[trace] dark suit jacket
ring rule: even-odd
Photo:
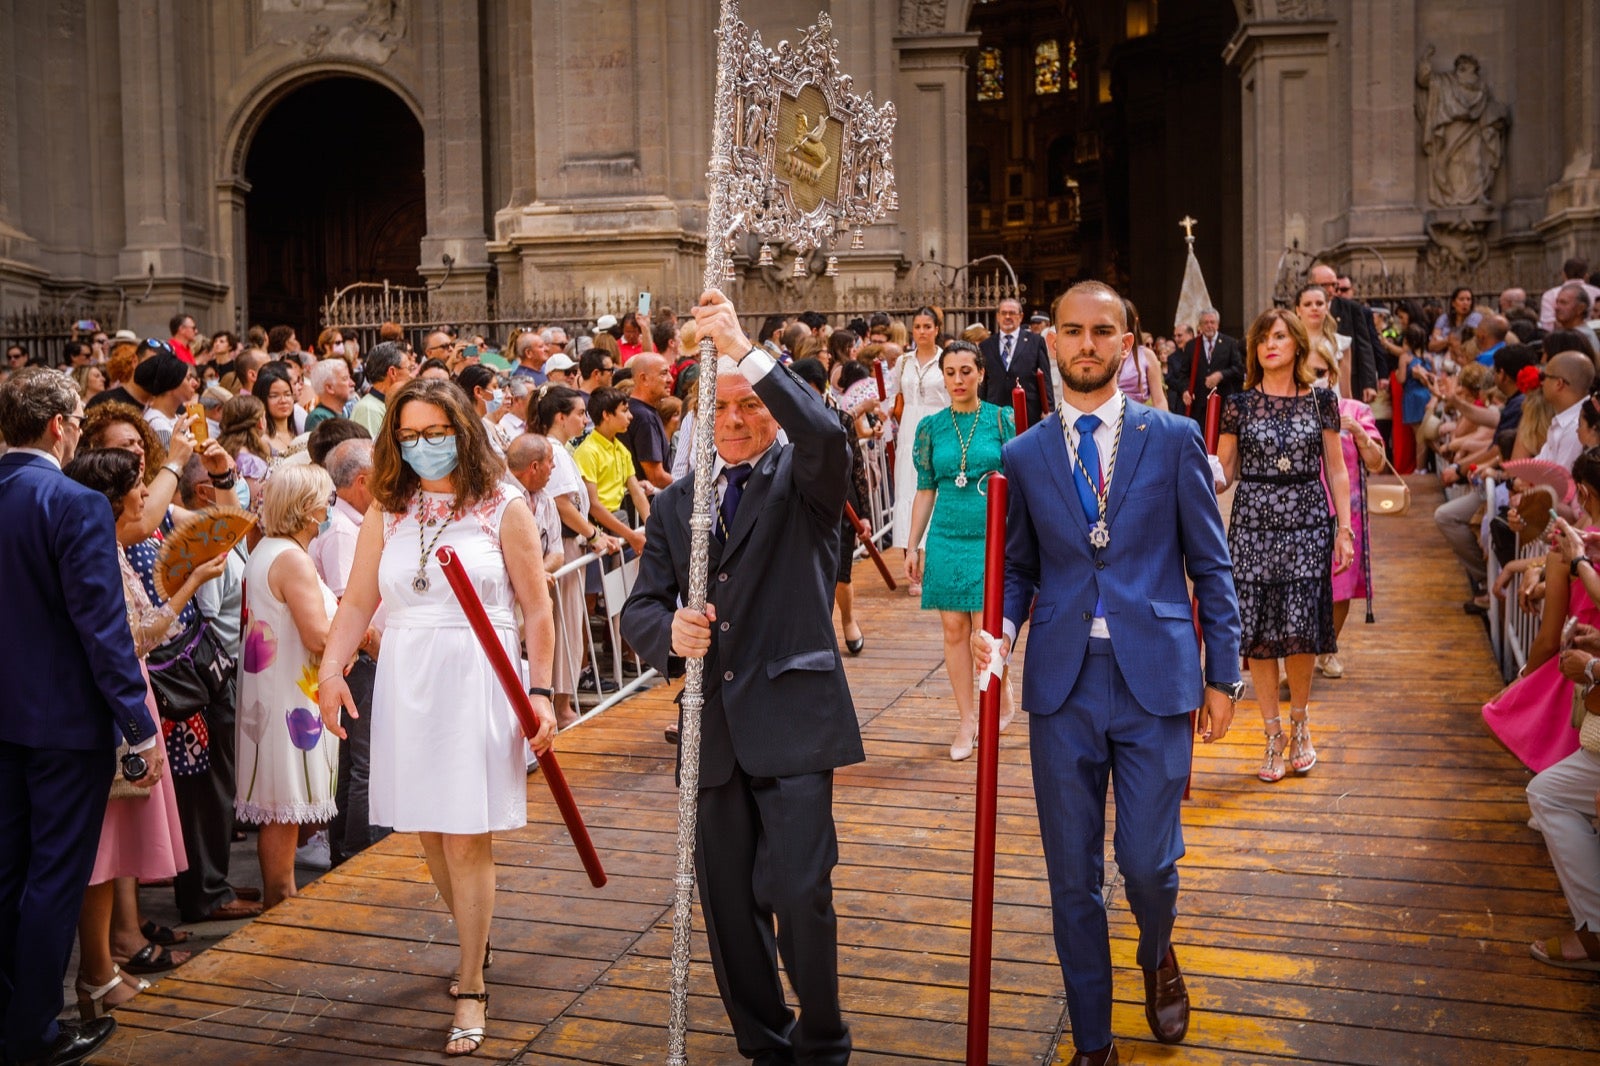
[[[813,773],[864,760],[863,746],[832,623],[840,523],[851,470],[841,421],[812,390],[779,365],[754,387],[790,439],[789,445],[773,445],[759,460],[747,483],[725,545],[710,540],[708,596],[717,614],[704,672],[700,780],[702,788],[727,782],[736,764],[751,776],[774,777]],[[638,577],[621,617],[621,632],[633,648],[662,674],[681,673],[681,660],[671,655],[671,618],[689,587],[690,527],[695,480],[692,474],[660,492],[649,518]]]
[[[1206,377],[1213,372],[1221,372],[1222,378],[1215,391],[1224,398],[1242,389],[1245,373],[1245,361],[1242,346],[1238,340],[1219,332],[1209,360],[1205,357],[1203,338],[1199,335],[1172,355],[1169,361],[1167,376],[1168,402],[1172,411],[1189,415],[1198,421],[1204,422],[1207,399],[1212,391],[1204,385]],[[1192,409],[1185,411],[1182,400],[1183,392],[1190,391],[1191,367],[1197,358],[1201,364],[1194,376],[1195,385]]]
[[[104,496],[65,477],[53,464],[40,456],[12,453],[0,457],[0,588],[5,589],[5,609],[0,611],[0,672],[7,688],[0,712],[0,741],[31,748],[81,750],[115,747],[115,724],[132,745],[157,735],[145,702],[146,688],[127,619],[112,512]]]
[[[1037,424],[1042,412],[1036,372],[1043,370],[1047,389],[1052,381],[1048,348],[1042,337],[1023,327],[1019,332],[1009,369],[1004,365],[1000,353],[1000,334],[996,331],[979,345],[985,359],[985,375],[981,393],[982,400],[1007,409],[1011,409],[1013,388],[1020,381],[1025,392],[1029,426]]]
[[[1352,337],[1351,356],[1351,386],[1353,397],[1361,400],[1366,389],[1376,389],[1378,380],[1377,367],[1382,350],[1370,311],[1365,305],[1345,297],[1332,297],[1328,311],[1336,321],[1338,332]]]

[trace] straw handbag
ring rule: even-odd
[[[1370,480],[1367,483],[1367,509],[1370,514],[1391,516],[1406,513],[1411,503],[1411,494],[1408,486],[1385,455],[1384,459],[1386,471],[1395,476],[1395,483],[1382,483]]]

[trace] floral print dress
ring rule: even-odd
[[[335,813],[339,740],[323,728],[317,698],[317,671],[320,659],[305,648],[287,605],[272,594],[268,580],[269,568],[283,553],[303,550],[288,538],[265,538],[251,555],[245,569],[238,711],[235,814],[240,820],[256,824],[277,823],[314,824],[330,820]],[[337,608],[337,599],[319,579],[318,584],[329,619]]]

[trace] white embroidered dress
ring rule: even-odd
[[[505,650],[526,682],[514,612],[515,598],[500,546],[500,520],[512,497],[503,487],[458,518],[452,518],[452,496],[421,491],[405,515],[384,514],[384,547],[379,568],[379,591],[388,614],[372,700],[370,794],[371,821],[403,831],[475,834],[513,829],[526,824],[526,743],[514,711],[436,559],[436,548],[450,546],[462,561]],[[424,547],[427,590],[414,588]]]
[[[912,508],[918,482],[914,459],[914,443],[918,424],[924,416],[947,408],[950,402],[937,355],[926,364],[921,364],[913,350],[904,354],[898,364],[894,378],[899,382],[899,391],[904,400],[896,438],[894,473],[895,502],[893,515],[892,546],[904,548],[909,546]]]

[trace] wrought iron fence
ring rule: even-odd
[[[1463,286],[1471,289],[1478,303],[1493,306],[1495,297],[1507,288],[1524,287],[1533,297],[1543,290],[1545,284],[1516,276],[1527,271],[1525,264],[1503,260],[1486,261],[1470,267],[1438,264],[1423,260],[1406,269],[1393,269],[1361,267],[1350,273],[1355,298],[1365,303],[1392,306],[1403,300],[1446,303],[1452,291]],[[1273,292],[1274,305],[1291,306],[1298,289],[1308,281],[1310,270],[1319,258],[1296,249],[1287,249],[1281,259]]]
[[[559,325],[573,336],[589,330],[601,315],[629,311],[635,298],[624,291],[600,292],[592,290],[546,291],[525,302],[447,298],[420,287],[405,287],[382,283],[354,283],[331,294],[321,307],[322,325],[355,334],[365,351],[371,347],[384,323],[394,323],[416,347],[430,330],[448,327],[467,337],[479,333],[497,347],[516,329]],[[807,294],[747,282],[736,287],[734,294],[741,318],[752,331],[769,315],[792,316],[815,310],[837,326],[878,311],[905,318],[923,306],[937,307],[945,316],[945,330],[954,333],[979,320],[992,327],[995,307],[1004,297],[1021,298],[1023,289],[998,274],[975,277],[954,285],[898,286],[892,289],[862,288]],[[700,295],[696,293],[653,293],[653,308],[672,307],[685,319]]]
[[[71,339],[79,339],[87,342],[91,336],[89,332],[76,333],[74,324],[85,319],[94,321],[100,329],[109,335],[119,328],[119,313],[115,304],[49,312],[17,311],[0,316],[0,343],[5,346],[20,345],[35,359],[52,366],[65,365],[64,347]]]

